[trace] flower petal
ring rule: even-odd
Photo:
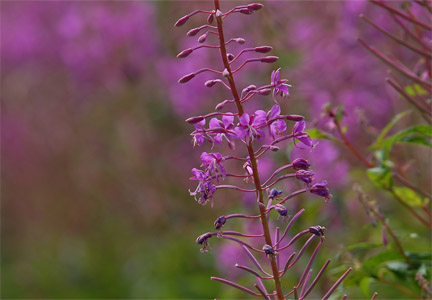
[[[250,117],[248,113],[244,113],[240,118],[240,124],[246,126],[248,126],[250,122]]]
[[[222,120],[225,128],[226,128],[230,127],[228,126],[232,124],[234,120],[234,116],[228,116],[224,115],[223,117],[222,115]]]

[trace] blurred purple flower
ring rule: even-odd
[[[263,140],[265,136],[264,132],[261,127],[266,124],[266,115],[265,111],[261,110],[257,110],[254,115],[250,116],[245,112],[240,118],[239,126],[234,129],[239,139],[243,139],[246,137],[247,142],[254,140],[255,136],[259,140]]]

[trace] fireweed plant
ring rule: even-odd
[[[269,46],[261,46],[250,48],[244,48],[235,55],[228,52],[229,45],[233,43],[244,44],[245,40],[241,38],[225,39],[223,21],[238,14],[249,15],[262,8],[262,4],[255,3],[237,6],[223,13],[218,0],[214,0],[214,10],[197,10],[179,19],[174,26],[182,26],[193,16],[199,14],[207,16],[207,24],[189,30],[187,35],[192,37],[203,31],[198,38],[199,46],[183,50],[176,57],[185,58],[197,49],[204,48],[219,49],[223,64],[219,70],[203,68],[180,78],[178,83],[186,83],[205,72],[214,74],[217,78],[204,82],[207,87],[218,85],[231,92],[232,98],[216,104],[216,111],[205,115],[188,118],[187,122],[194,125],[195,129],[192,133],[194,147],[209,142],[212,146],[227,144],[230,150],[240,145],[248,154],[241,157],[214,152],[201,154],[201,169],[193,168],[191,180],[197,181],[197,188],[189,192],[199,204],[213,206],[215,196],[218,190],[231,189],[243,193],[255,194],[259,214],[254,216],[239,213],[220,216],[214,222],[215,231],[205,233],[199,236],[196,241],[202,247],[201,252],[206,253],[210,247],[209,240],[214,237],[230,240],[239,244],[256,269],[236,263],[235,267],[255,276],[255,291],[229,280],[217,277],[211,278],[258,297],[284,299],[290,295],[296,299],[306,299],[330,262],[328,259],[313,279],[311,267],[325,239],[325,227],[318,225],[311,226],[294,235],[286,242],[289,230],[305,210],[301,209],[290,220],[281,234],[277,226],[274,233],[270,232],[269,219],[272,214],[289,220],[288,210],[283,204],[290,199],[300,194],[309,193],[322,197],[327,201],[332,198],[325,181],[314,183],[314,174],[311,170],[308,161],[300,158],[278,168],[266,179],[261,178],[258,171],[259,158],[278,149],[278,143],[292,140],[297,147],[313,148],[314,144],[309,135],[305,132],[306,124],[303,116],[298,115],[282,114],[278,99],[289,94],[290,85],[286,79],[281,79],[280,68],[271,73],[270,83],[262,86],[249,85],[239,92],[235,78],[244,67],[251,63],[275,63],[279,58],[275,56],[262,56],[273,49]],[[315,248],[299,280],[287,289],[282,287],[281,278],[300,260],[307,247],[317,240]],[[233,218],[259,220],[262,226],[262,234],[252,234],[223,230],[229,221]],[[246,105],[257,95],[266,96],[270,95],[275,103],[269,111],[257,110],[253,113],[246,113]],[[299,180],[304,183],[304,188],[288,194],[275,188],[275,184],[288,179]],[[298,252],[289,252],[286,261],[281,261],[279,254],[283,251],[291,251],[290,247],[303,236],[308,237]],[[244,174],[229,173],[224,164],[229,160],[235,161],[243,166]],[[321,298],[327,300],[352,269],[348,268]],[[248,182],[252,187],[247,188],[221,183],[228,179]],[[210,35],[219,41],[217,45],[204,44]],[[257,57],[242,60],[242,55],[247,52],[257,53]],[[262,281],[273,281],[272,292],[268,291]],[[292,131],[288,134],[286,121],[295,122]],[[271,269],[267,270],[259,261],[268,261]],[[235,109],[237,112],[223,112],[226,108]]]

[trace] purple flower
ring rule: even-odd
[[[307,160],[301,158],[297,158],[299,159],[295,159],[292,163],[293,167],[293,169],[298,171],[299,170],[308,170],[310,166],[310,165]]]
[[[328,200],[332,198],[332,196],[329,192],[329,189],[325,186],[327,185],[327,181],[324,180],[324,181],[315,184],[311,187],[310,192],[313,194],[326,198],[326,200]]]
[[[304,131],[306,126],[306,122],[304,121],[300,121],[295,123],[293,130],[294,142],[294,146],[295,144],[295,139],[297,139],[305,145],[311,147],[312,149],[314,145],[312,140],[309,135],[305,132]]]
[[[275,104],[267,114],[267,122],[270,123],[269,130],[270,134],[273,139],[275,139],[275,135],[285,131],[287,128],[285,121],[278,119],[280,116],[281,110],[279,105]]]
[[[212,234],[209,232],[206,233],[201,235],[196,239],[196,243],[202,245],[203,247],[203,248],[199,250],[203,253],[207,253],[209,251],[206,249],[210,248],[210,246],[208,240],[208,239],[212,237]]]
[[[219,176],[217,175],[221,174],[223,178],[225,178],[226,172],[224,166],[222,165],[223,157],[221,153],[211,153],[203,152],[201,155],[202,167],[206,166],[206,171],[208,171],[210,175],[216,175],[216,180],[218,181]]]
[[[194,180],[198,180],[199,182],[197,187],[195,191],[193,192],[189,191],[191,196],[194,196],[195,200],[200,204],[203,205],[207,204],[208,201],[211,201],[211,205],[213,208],[213,193],[216,192],[216,188],[214,186],[211,182],[211,178],[208,171],[205,172],[201,170],[194,168],[193,167],[192,172],[194,176],[189,179]],[[199,196],[198,200],[197,196]]]
[[[277,103],[277,101],[275,96],[278,95],[285,96],[289,95],[289,87],[291,87],[292,86],[286,83],[289,80],[284,79],[280,81],[280,68],[272,72],[271,77],[271,84],[274,88],[273,93],[273,98],[276,103]]]
[[[218,118],[212,118],[209,123],[209,128],[212,129],[219,129],[222,131],[221,132],[215,135],[213,139],[216,144],[221,144],[223,138],[225,139],[228,145],[231,149],[234,148],[234,144],[233,137],[237,136],[233,133],[227,132],[229,131],[233,132],[234,128],[233,122],[234,120],[234,116],[228,116],[224,115],[223,117],[222,115],[222,121],[217,119]]]
[[[263,129],[259,129],[266,124],[266,115],[265,111],[261,110],[256,110],[255,115],[249,116],[249,114],[245,113],[240,117],[240,121],[238,127],[235,128],[235,131],[239,139],[243,139],[246,137],[247,142],[254,140],[255,136],[259,140],[264,139],[265,135]]]
[[[313,181],[313,177],[315,174],[313,172],[304,170],[298,170],[296,173],[296,178],[302,181],[308,185]]]
[[[201,121],[195,124],[194,125],[195,128],[197,132],[192,134],[193,136],[193,145],[196,146],[196,145],[200,146],[203,144],[206,137],[205,136],[204,126],[206,122],[205,118],[204,120]]]

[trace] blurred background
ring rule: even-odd
[[[210,253],[202,254],[194,241],[197,236],[213,229],[213,221],[222,214],[254,209],[249,199],[244,199],[235,193],[225,193],[217,197],[214,208],[198,206],[187,190],[195,188],[195,183],[189,181],[192,167],[198,167],[201,149],[193,149],[189,134],[194,127],[183,121],[189,116],[211,111],[226,96],[216,87],[210,90],[203,85],[206,76],[198,77],[186,85],[177,84],[178,78],[201,67],[220,64],[216,51],[197,51],[184,60],[174,58],[178,52],[197,43],[195,38],[186,37],[186,31],[205,22],[204,17],[197,15],[181,28],[172,28],[177,19],[195,9],[212,9],[212,1],[3,1],[1,5],[1,176],[2,180],[1,233],[1,298],[6,299],[71,299],[168,298],[173,299],[242,298],[246,296],[209,279],[211,275],[235,278],[247,285],[250,279],[232,271],[234,262],[245,258],[231,244],[214,239]],[[366,149],[372,139],[395,115],[409,107],[385,83],[388,69],[357,42],[359,36],[381,49],[403,58],[408,65],[415,66],[416,58],[357,17],[363,13],[390,31],[401,30],[383,10],[365,1],[263,1],[265,8],[250,16],[234,15],[225,21],[227,36],[246,38],[246,46],[271,45],[280,60],[272,66],[253,65],[239,78],[240,86],[269,83],[271,70],[281,67],[282,76],[289,79],[293,86],[290,97],[282,102],[283,113],[304,114],[309,126],[330,130],[323,114],[323,106],[344,104],[349,137],[361,152]],[[325,291],[340,272],[358,258],[342,254],[347,245],[363,242],[381,243],[381,231],[370,221],[352,189],[354,183],[358,182],[391,218],[390,224],[402,237],[408,249],[430,250],[429,242],[419,237],[428,233],[415,222],[409,222],[406,212],[385,193],[375,189],[366,177],[364,167],[346,150],[329,141],[321,141],[312,152],[286,147],[264,163],[270,169],[297,157],[309,158],[318,180],[326,179],[334,197],[327,205],[320,197],[300,197],[291,204],[290,209],[307,208],[306,212],[295,226],[294,231],[318,224],[328,227],[328,238],[319,255],[318,264],[332,258],[331,269],[316,290],[317,295]],[[420,161],[418,172],[413,175],[418,185],[430,190],[430,153],[422,150],[400,149],[400,155]],[[384,298],[398,298],[398,293],[389,286],[380,286]],[[364,298],[357,285],[344,287],[353,298]],[[256,102],[257,107],[271,108],[272,100],[268,97]],[[224,11],[247,1],[222,1]],[[300,267],[285,279],[287,284],[301,273]],[[404,122],[415,122],[419,117],[412,113]]]

